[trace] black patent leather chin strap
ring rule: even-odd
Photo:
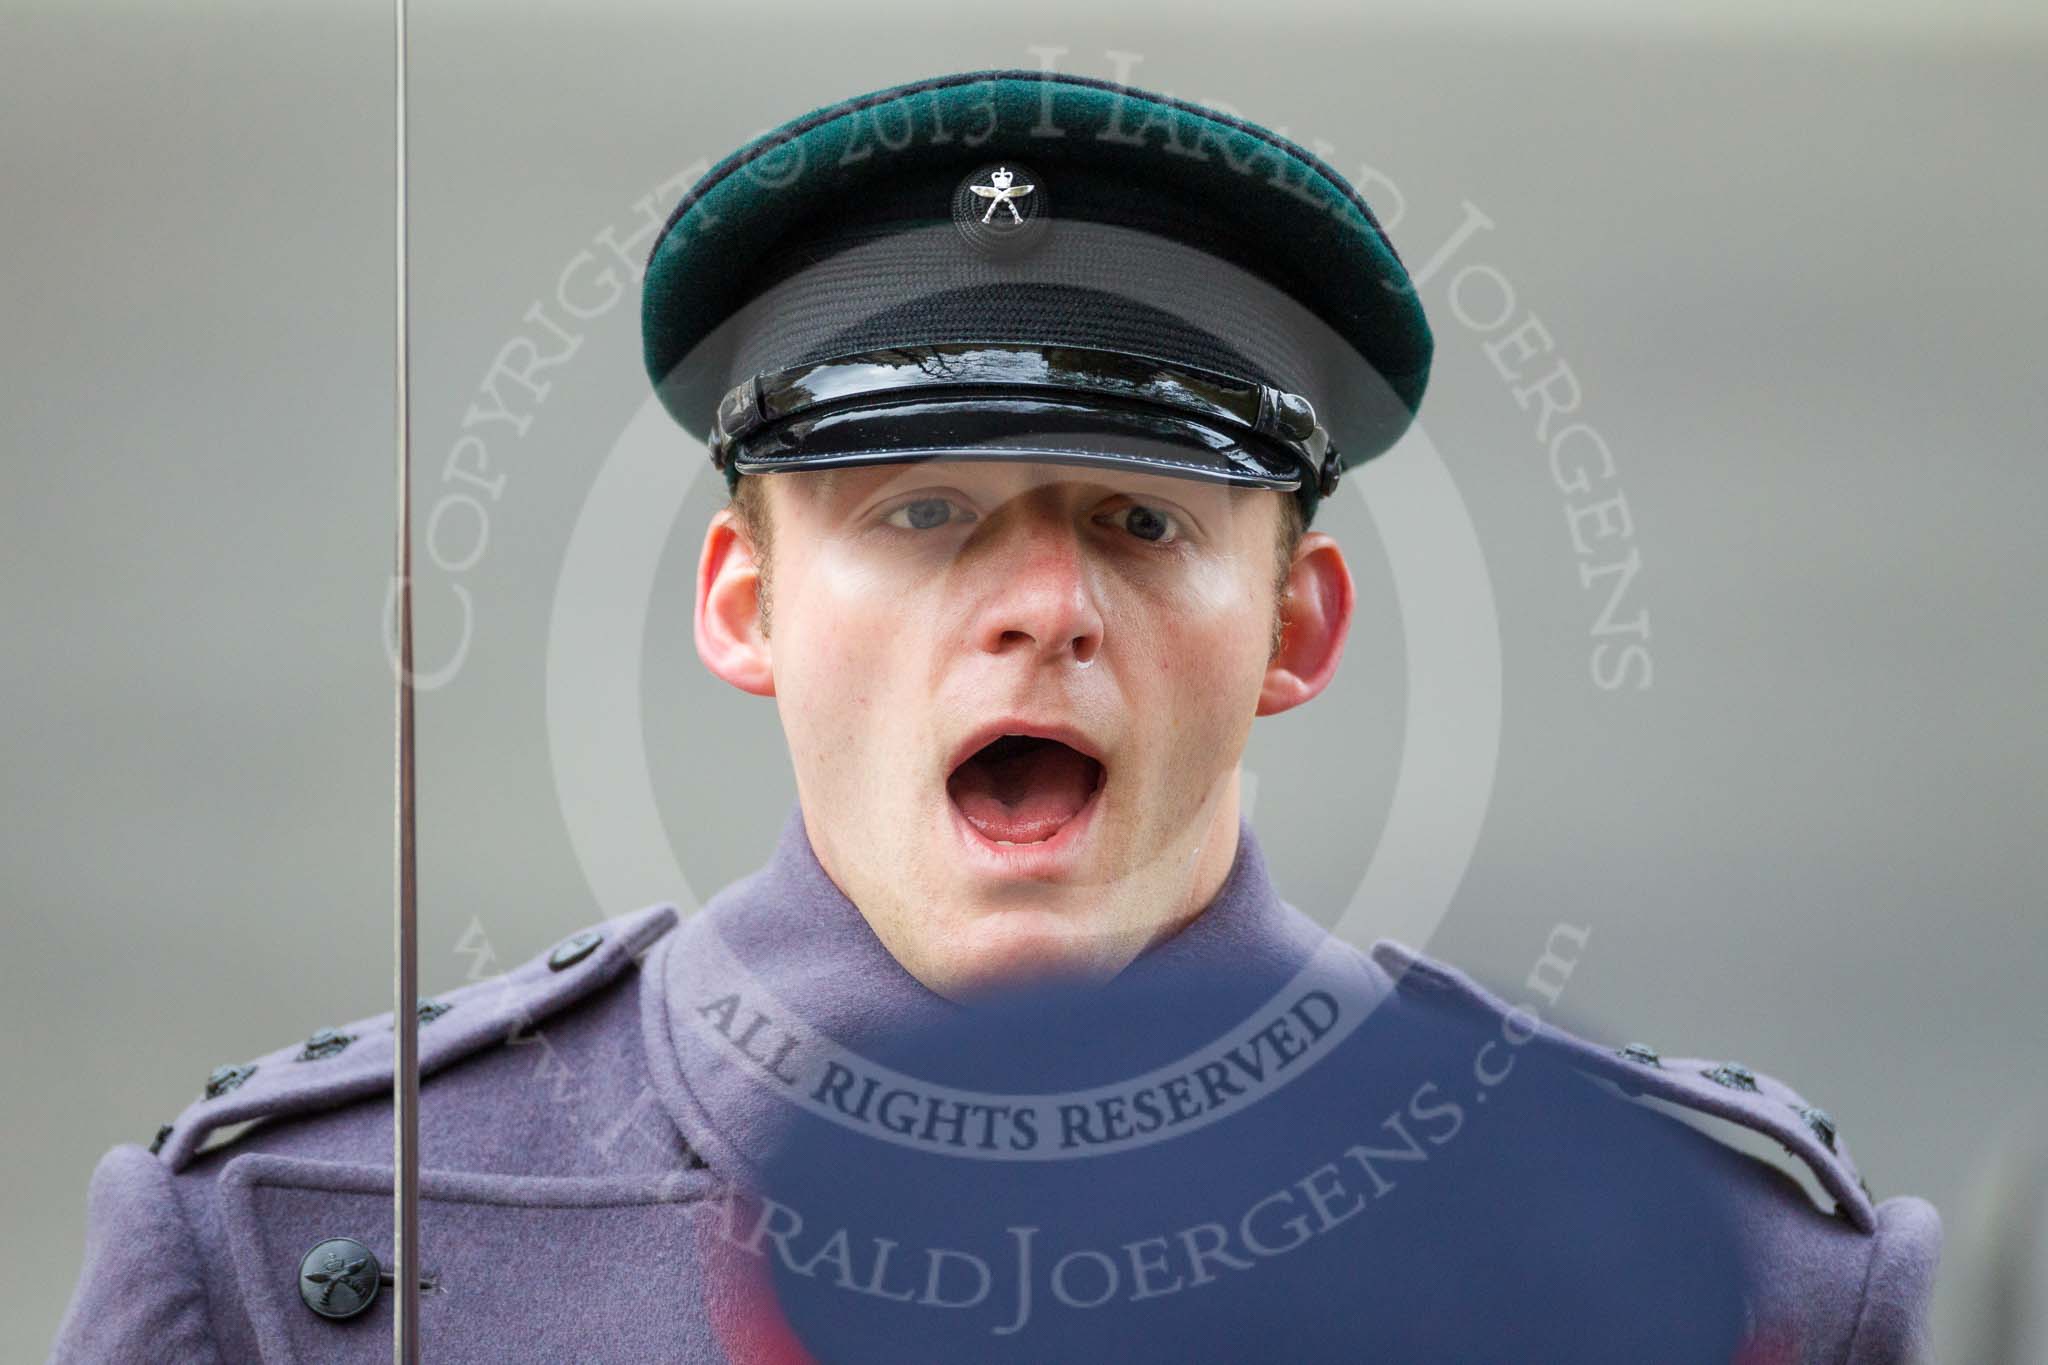
[[[784,421],[884,399],[1046,397],[1093,398],[1123,406],[1138,405],[1237,432],[1266,448],[1278,450],[1302,466],[1306,480],[1327,498],[1340,477],[1339,456],[1308,398],[1259,382],[1118,351],[1015,343],[947,343],[855,353],[752,377],[729,390],[720,401],[709,443],[713,467],[724,469],[739,441]]]

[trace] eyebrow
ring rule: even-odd
[[[865,467],[854,466],[850,467],[830,467],[815,471],[818,481],[813,486],[822,499],[830,500],[843,493],[855,473],[873,470],[874,466]]]
[[[802,480],[797,486],[802,489],[808,501],[815,507],[834,507],[849,494],[849,490],[855,483],[855,476],[874,473],[876,466],[849,466],[845,467],[830,467],[809,471],[794,470],[789,472],[802,474]]]

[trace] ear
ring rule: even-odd
[[[771,648],[761,626],[759,590],[760,569],[755,552],[729,507],[715,512],[707,529],[698,567],[695,609],[695,642],[700,658],[714,675],[745,692],[761,696],[774,696]]]
[[[1353,583],[1339,545],[1325,533],[1308,532],[1295,551],[1280,609],[1282,630],[1281,645],[1269,663],[1255,713],[1262,716],[1284,712],[1318,695],[1335,675],[1347,636],[1354,605]]]

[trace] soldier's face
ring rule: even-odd
[[[1311,532],[1288,561],[1284,593],[1276,605],[1278,493],[1147,474],[1017,462],[940,461],[764,477],[772,524],[772,631],[761,630],[759,564],[727,511],[712,520],[700,566],[696,643],[711,670],[745,690],[775,697],[790,749],[806,827],[820,862],[913,976],[956,999],[992,984],[1051,974],[1104,978],[1183,925],[1212,899],[1234,859],[1238,814],[1237,765],[1253,719],[1309,700],[1334,674],[1351,614],[1352,585],[1335,542]],[[1274,649],[1275,611],[1285,628]]]

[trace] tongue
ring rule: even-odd
[[[1097,784],[1099,764],[1058,741],[1005,739],[988,747],[962,765],[949,781],[949,792],[960,811],[987,838],[1012,843],[1040,842],[1051,837],[1085,805]]]

